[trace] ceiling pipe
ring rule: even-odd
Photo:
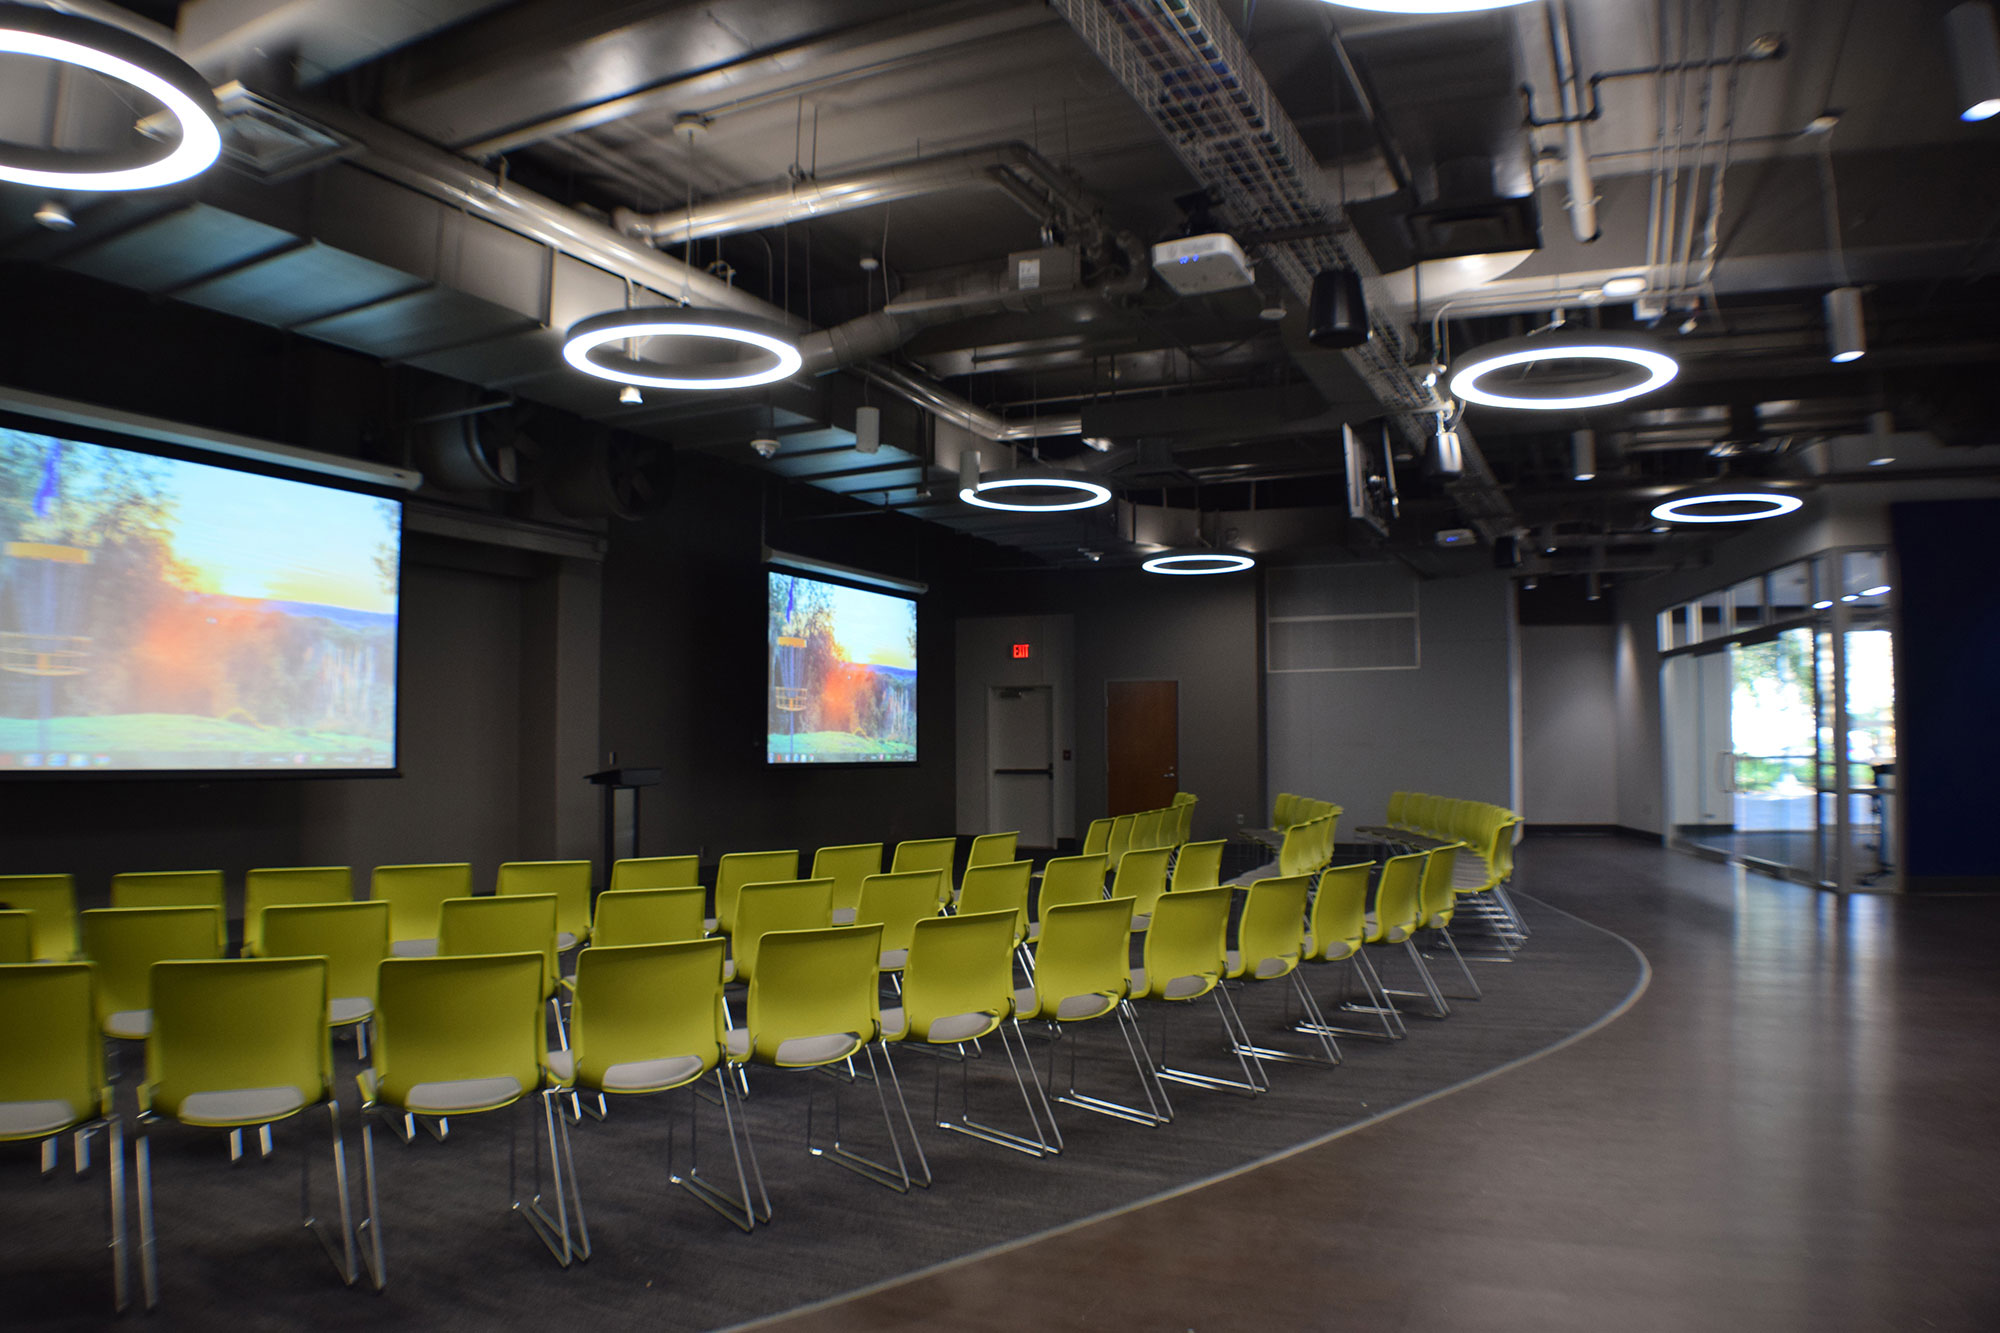
[[[1601,235],[1597,197],[1585,133],[1585,84],[1575,57],[1573,29],[1567,0],[1546,0],[1546,18],[1564,119],[1565,162],[1570,194],[1566,206],[1570,213],[1573,232],[1579,243],[1596,242]]]
[[[941,419],[985,440],[1007,443],[1080,434],[1082,426],[1080,414],[1042,415],[1023,421],[1009,421],[896,366],[880,362],[869,362],[856,368],[865,379],[904,398]]]
[[[681,245],[696,240],[764,229],[886,203],[967,188],[1000,188],[1042,222],[1059,220],[1074,232],[1102,232],[1101,210],[1056,167],[1024,144],[1014,142],[921,158],[820,177],[797,180],[653,214],[617,209],[612,220],[617,231],[662,246]]]

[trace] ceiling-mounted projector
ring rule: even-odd
[[[1162,242],[1152,247],[1151,258],[1154,269],[1167,284],[1180,295],[1191,296],[1254,286],[1252,270],[1237,242],[1225,233],[1213,233]]]

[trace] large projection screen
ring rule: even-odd
[[[772,569],[768,572],[767,662],[767,763],[776,764],[916,762],[916,603],[908,598],[861,590]]]
[[[395,771],[401,503],[376,496],[0,426],[0,776],[37,777],[179,773],[284,775],[383,774]]]

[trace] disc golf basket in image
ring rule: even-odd
[[[76,634],[84,618],[94,560],[89,548],[14,540],[0,547],[0,594],[0,674],[32,679],[37,721],[36,749],[46,756],[52,749],[51,724],[56,714],[56,682],[87,673],[92,639]]]

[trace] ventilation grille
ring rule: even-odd
[[[1280,673],[1413,669],[1420,667],[1420,639],[1416,581],[1403,570],[1386,566],[1343,565],[1277,568],[1267,577],[1267,672]]]

